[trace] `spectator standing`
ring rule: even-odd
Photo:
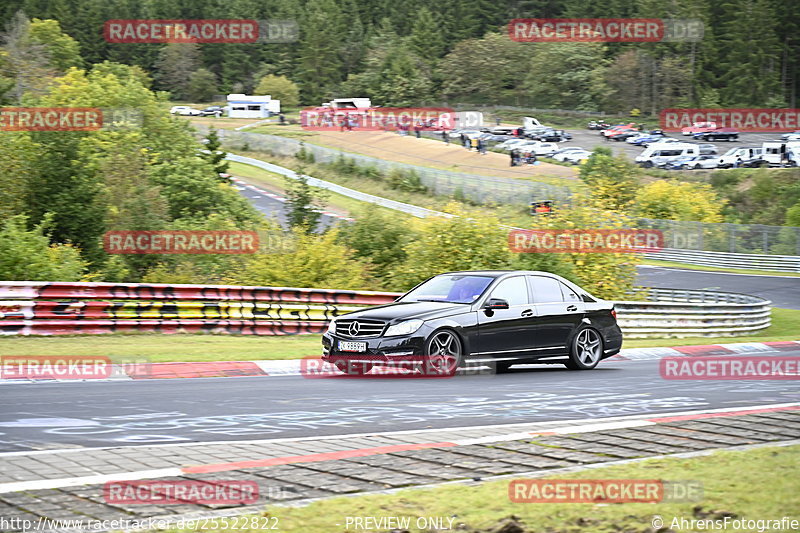
[[[479,152],[483,155],[486,155],[487,149],[487,141],[484,139],[478,139],[478,148]]]
[[[476,152],[477,151],[479,146],[478,143],[479,142],[477,138],[472,138],[474,139],[470,139],[470,144],[471,148],[469,149],[474,148]]]
[[[446,145],[449,145],[449,139],[450,141],[449,133],[447,130],[443,130],[442,133],[443,139]]]

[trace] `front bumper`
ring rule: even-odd
[[[322,337],[322,360],[333,363],[338,361],[367,362],[375,364],[390,364],[396,361],[409,360],[418,360],[424,352],[426,336],[424,327],[414,333],[406,336],[379,337],[363,339],[342,337],[326,332]],[[366,351],[360,352],[343,351],[339,349],[339,341],[349,342],[353,341],[366,343]]]

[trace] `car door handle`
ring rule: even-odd
[[[573,305],[568,305],[566,309],[568,311],[576,311],[578,310],[577,306]]]
[[[531,309],[527,309],[527,310],[522,311],[521,316],[526,317],[530,317],[534,315],[533,311]]]

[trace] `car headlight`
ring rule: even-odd
[[[422,325],[423,321],[419,319],[412,320],[406,321],[390,326],[385,332],[384,336],[391,336],[408,335],[413,333],[419,329]]]
[[[328,325],[327,329],[327,333],[335,333],[336,325],[335,320],[331,320]]]

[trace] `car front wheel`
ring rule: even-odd
[[[573,339],[570,352],[570,360],[564,365],[571,370],[587,370],[595,368],[599,362],[603,352],[603,343],[599,333],[595,329],[587,328],[578,332]]]
[[[454,375],[458,367],[463,362],[463,347],[460,339],[452,330],[439,330],[432,335],[428,340],[426,344],[426,358],[424,373],[434,375]]]

